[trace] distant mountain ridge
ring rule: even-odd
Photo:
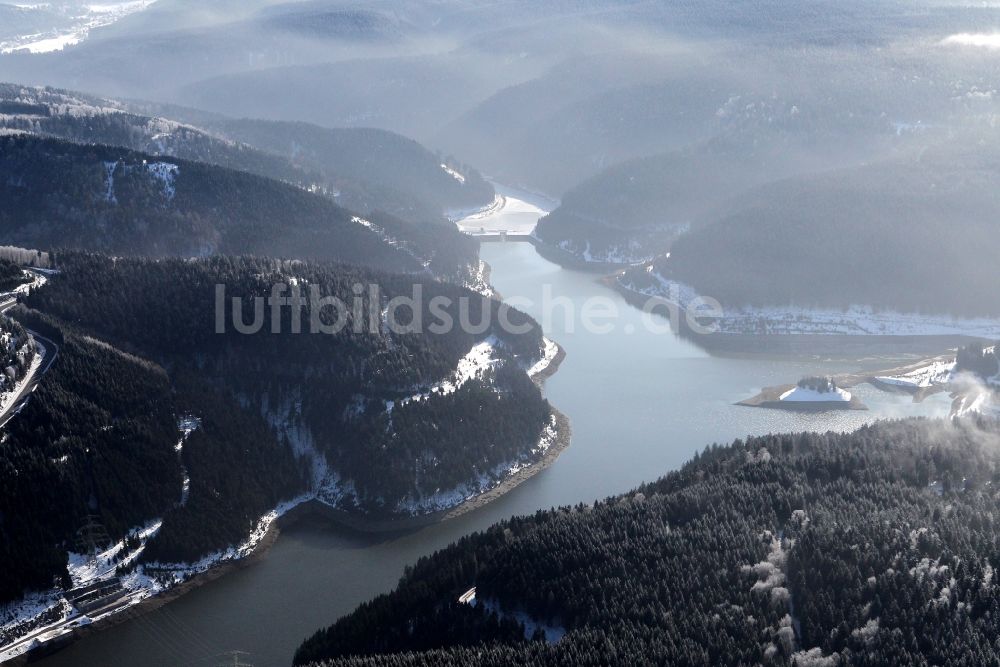
[[[494,197],[493,189],[472,167],[436,155],[414,141],[387,131],[361,128],[329,129],[303,123],[241,120],[171,105],[109,99],[71,91],[0,83],[0,129],[23,131],[85,143],[100,143],[215,164],[272,178],[336,196],[339,204],[363,214],[378,210],[415,222],[441,221],[445,209],[485,205]],[[446,163],[461,173],[464,180],[459,181],[442,167]]]
[[[652,274],[692,286],[698,292],[733,307],[795,306],[839,309],[861,304],[883,310],[972,317],[1000,316],[1000,296],[996,290],[995,258],[1000,255],[1000,239],[994,227],[1000,216],[1000,153],[978,133],[970,137],[955,136],[939,145],[902,158],[824,173],[786,179],[752,189],[728,202],[712,219],[676,241],[668,257],[657,258],[649,268],[630,269],[628,277],[638,288],[648,283]]]
[[[76,248],[134,255],[165,256],[201,256],[220,252],[331,260],[405,272],[423,272],[434,266],[440,274],[458,278],[479,268],[475,244],[455,230],[439,226],[429,239],[422,228],[384,217],[368,225],[327,198],[281,182],[204,163],[161,157],[109,146],[83,145],[26,135],[0,136],[0,232],[7,243],[44,248]]]

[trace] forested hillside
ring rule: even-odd
[[[995,380],[997,375],[1000,371],[1000,360],[997,356],[997,345],[986,346],[981,343],[973,343],[957,349],[955,368],[955,373],[968,372],[973,374],[983,381]]]
[[[439,220],[446,209],[484,207],[492,201],[495,190],[474,168],[453,158],[436,155],[415,141],[389,131],[369,128],[326,128],[299,122],[220,119],[209,124],[210,128],[224,136],[285,157],[294,164],[320,175],[325,186],[338,192],[338,202],[346,207],[366,213],[381,209],[411,221],[425,222]]]
[[[0,601],[17,599],[27,590],[50,589],[55,576],[67,586],[67,551],[76,548],[76,534],[88,515],[97,515],[112,537],[119,540],[128,530],[158,516],[180,498],[181,480],[180,463],[174,448],[178,438],[172,394],[165,371],[154,365],[125,355],[102,344],[48,326],[43,330],[59,344],[59,357],[25,407],[5,426],[3,455],[0,459],[0,563],[5,573],[0,586]],[[24,321],[37,325],[37,317],[28,317]]]
[[[1000,250],[993,228],[1000,213],[1000,163],[991,143],[968,137],[959,137],[904,159],[788,180],[759,188],[733,201],[716,221],[699,227],[677,241],[668,259],[659,260],[654,268],[662,276],[683,282],[727,305],[784,305],[836,307],[861,304],[883,309],[971,316],[1000,315],[1000,300],[996,299],[994,260]]]
[[[53,88],[39,88],[0,82],[0,128],[63,139],[77,143],[116,146],[150,154],[168,156],[207,163],[256,174],[306,187],[317,184],[318,176],[291,164],[286,160],[253,148],[249,145],[216,137],[203,129],[167,118],[131,113],[127,103]]]
[[[405,272],[423,272],[429,264],[442,275],[458,278],[478,268],[476,246],[454,229],[440,228],[434,233],[387,219],[385,227],[367,225],[326,198],[277,181],[201,163],[153,156],[114,147],[83,145],[25,135],[0,137],[0,229],[6,242],[32,247],[70,247],[124,254],[200,256],[216,253],[248,253],[342,261]]]
[[[473,167],[436,155],[413,140],[388,131],[363,128],[330,129],[304,123],[231,119],[225,116],[171,105],[107,99],[70,91],[0,83],[0,128],[65,139],[78,143],[96,143],[123,147],[142,152],[204,162],[268,177],[334,196],[340,205],[366,215],[378,210],[421,224],[440,222],[445,209],[484,206],[494,198],[493,189]]]
[[[0,292],[8,292],[19,286],[31,281],[31,279],[20,266],[18,263],[4,258],[0,258]]]
[[[290,440],[299,454],[315,459],[316,484],[324,484],[330,502],[347,510],[383,515],[427,510],[436,504],[435,496],[476,480],[493,484],[514,461],[531,461],[543,430],[550,424],[550,408],[524,370],[542,355],[541,330],[529,317],[468,290],[444,283],[327,264],[219,257],[200,261],[119,259],[65,252],[58,257],[61,273],[27,299],[31,306],[161,363],[188,385],[206,384],[238,402],[250,414],[267,420],[281,441]],[[271,307],[260,307],[260,330],[243,334],[233,325],[229,299],[241,297],[241,322],[254,322],[254,298],[268,296],[274,283],[298,285],[305,302],[296,331],[291,308],[282,308],[275,319]],[[417,316],[407,307],[396,309],[402,325],[420,326],[417,332],[391,331],[384,322],[391,298],[417,295]],[[217,332],[216,284],[225,287],[224,333]],[[440,301],[454,325],[437,331],[434,298]],[[341,299],[342,308],[310,303],[313,288],[318,296]],[[328,328],[343,317],[341,330],[312,333],[313,316]],[[501,312],[526,333],[507,333],[500,325]],[[478,329],[460,326],[464,318]]]
[[[14,317],[56,342],[58,357],[24,408],[5,425],[4,455],[0,461],[1,562],[5,572],[0,600],[11,601],[29,591],[69,585],[67,551],[83,552],[79,529],[92,518],[105,528],[112,543],[134,534],[136,529],[162,517],[162,527],[147,547],[146,559],[190,560],[241,542],[263,513],[306,488],[307,469],[284,441],[280,441],[260,416],[243,409],[229,394],[182,373],[167,373],[161,366],[82,333],[68,325],[31,310],[18,309]],[[189,437],[180,456],[175,448],[179,440],[178,415],[193,413],[201,418],[201,428]],[[190,489],[182,493],[182,471],[190,480]],[[103,550],[110,542],[95,544]]]
[[[836,665],[990,664],[999,660],[995,543],[1000,538],[995,487],[1000,480],[1000,423],[911,420],[881,423],[849,433],[770,435],[710,448],[678,471],[627,494],[588,505],[560,508],[502,522],[413,565],[392,594],[380,596],[305,642],[296,655],[295,664],[366,665],[494,665],[721,664]],[[457,602],[470,585],[477,587],[471,605]]]
[[[497,324],[500,304],[464,289],[430,280],[420,287],[427,295],[455,300],[446,309],[459,321],[459,297],[469,298],[470,322],[492,321],[481,333],[394,333],[381,327],[380,315],[391,297],[413,294],[414,279],[336,265],[259,259],[147,260],[63,252],[56,259],[61,271],[14,313],[17,320],[56,342],[59,355],[25,408],[6,427],[0,498],[1,563],[6,571],[0,601],[18,599],[26,590],[50,589],[55,579],[68,586],[67,551],[79,551],[77,531],[89,517],[97,517],[114,542],[157,519],[164,521],[142,554],[146,562],[190,562],[243,542],[261,518],[281,501],[310,492],[345,511],[385,516],[431,511],[500,481],[510,464],[532,462],[543,430],[550,424],[550,408],[523,370],[540,357],[541,335],[536,323],[514,311],[507,312],[510,322],[527,328],[524,335],[505,334]],[[281,333],[273,333],[270,307],[258,334],[240,334],[229,320],[224,334],[216,331],[216,284],[252,309],[253,297],[267,295],[276,281],[313,288],[353,306],[354,285],[364,285],[362,310],[339,313],[327,306],[317,318],[329,327],[342,313],[348,324],[338,333],[294,333],[290,308],[280,314]],[[198,428],[187,436],[178,455],[178,419],[186,414],[198,418]],[[473,373],[462,369],[473,345],[485,351],[485,363]],[[301,323],[312,323],[313,305],[301,312]],[[430,325],[431,311],[426,301],[417,309]],[[403,310],[401,324],[416,324],[411,311]],[[10,332],[25,334],[17,323],[9,323]],[[354,328],[375,321],[374,331]],[[182,494],[182,475],[190,482]]]
[[[716,136],[674,151],[631,160],[611,166],[564,193],[559,208],[540,220],[535,234],[542,240],[580,257],[586,253],[595,261],[639,262],[667,252],[678,237],[699,226],[711,222],[725,208],[728,201],[750,189],[795,174],[829,170],[906,144],[907,139],[894,137],[887,122],[869,124],[861,119],[849,133],[839,127],[838,135],[816,130],[830,124],[829,118],[809,117],[789,102],[777,99],[759,100],[737,99],[723,107],[728,114],[725,125],[720,120]]]
[[[27,374],[36,358],[38,350],[36,341],[19,323],[4,316],[0,316],[0,400],[8,399],[8,393],[17,389],[18,385]]]

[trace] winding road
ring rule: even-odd
[[[21,410],[30,398],[42,378],[54,362],[58,356],[59,348],[55,342],[32,330],[28,330],[32,337],[41,342],[44,347],[44,357],[42,363],[28,379],[23,382],[16,396],[9,406],[0,413],[0,428],[6,425],[9,420]],[[0,302],[0,313],[5,313],[18,303],[16,297],[10,297]]]

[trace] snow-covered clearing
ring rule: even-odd
[[[541,358],[529,367],[526,371],[531,378],[546,370],[555,359],[559,351],[559,346],[555,342],[543,337],[543,352]]]
[[[67,567],[74,587],[81,587],[109,577],[113,576],[118,566],[126,565],[135,561],[145,548],[146,542],[157,534],[162,525],[162,519],[155,519],[138,528],[131,531],[130,535],[138,539],[140,545],[133,551],[126,551],[126,545],[125,540],[121,540],[107,547],[102,551],[92,555],[69,552]]]
[[[950,362],[944,361],[936,361],[925,366],[897,376],[876,376],[875,380],[881,383],[907,389],[916,389],[944,385],[951,381],[956,365],[954,361]]]
[[[488,266],[484,261],[479,261],[478,265],[464,286],[488,298],[492,298],[496,297],[496,291],[489,282],[488,277]]]
[[[458,361],[455,371],[447,378],[435,383],[423,391],[418,392],[398,400],[386,402],[386,410],[391,412],[394,407],[422,401],[434,396],[444,396],[453,393],[470,380],[482,378],[486,371],[501,361],[497,353],[503,344],[496,336],[491,336],[476,344]]]
[[[118,161],[105,161],[104,164],[105,172],[106,188],[104,196],[104,200],[109,203],[117,203],[117,199],[115,195],[114,184],[114,175],[118,166]]]
[[[164,162],[153,162],[146,164],[148,171],[156,180],[160,181],[164,197],[169,200],[173,199],[176,193],[175,180],[180,168],[175,164]]]
[[[431,385],[427,388],[400,399],[386,401],[386,410],[390,413],[395,407],[425,400],[433,396],[444,396],[453,393],[469,381],[482,378],[487,371],[501,361],[505,343],[495,336],[491,335],[473,346],[458,362],[455,370],[450,376]],[[540,358],[525,369],[526,373],[532,377],[545,370],[552,363],[559,351],[558,345],[547,338],[543,338],[543,350]]]
[[[457,181],[462,184],[466,182],[465,176],[456,170],[450,167],[446,164],[442,163],[440,166],[445,172],[451,176]]]
[[[146,9],[157,0],[127,0],[123,2],[84,5],[75,7],[70,4],[49,4],[39,5],[47,9],[52,8],[69,20],[68,27],[50,30],[45,32],[18,36],[0,42],[0,55],[16,52],[36,54],[62,50],[85,40],[93,29],[109,25],[128,15]],[[24,7],[30,10],[31,6]]]
[[[182,506],[186,505],[189,497],[191,480],[186,467],[183,462],[183,458],[182,454],[184,445],[187,439],[191,433],[199,428],[201,424],[200,418],[188,415],[181,418],[178,423],[179,430],[181,431],[182,435],[175,447],[179,459],[182,472],[182,486],[180,499],[177,505]]]
[[[850,402],[852,398],[852,394],[846,390],[836,387],[829,391],[818,391],[812,388],[798,386],[781,394],[778,400],[792,402]]]
[[[269,406],[263,412],[273,428],[287,437],[296,456],[305,458],[311,462],[312,471],[309,492],[295,499],[296,504],[314,499],[332,507],[338,507],[343,503],[356,504],[357,493],[352,481],[342,479],[339,473],[330,467],[326,457],[318,448],[311,430],[298,418],[301,413],[301,398],[292,396],[283,405]],[[363,402],[358,402],[357,409],[363,409]]]
[[[994,391],[985,388],[964,393],[958,398],[957,402],[952,411],[952,417],[961,417],[976,413],[983,413],[996,411],[993,403],[994,395]]]

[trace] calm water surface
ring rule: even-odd
[[[238,648],[251,653],[246,659],[257,666],[289,665],[295,648],[308,635],[377,594],[391,590],[406,565],[470,532],[511,515],[613,495],[679,466],[707,444],[776,431],[850,429],[881,416],[947,415],[949,400],[942,395],[916,406],[907,397],[882,393],[864,384],[855,391],[873,410],[806,414],[733,406],[765,386],[793,382],[805,374],[832,373],[891,365],[894,360],[795,360],[713,358],[693,344],[669,334],[653,334],[645,329],[642,315],[596,281],[595,275],[562,269],[540,257],[528,243],[485,243],[481,255],[493,267],[492,282],[506,298],[529,299],[538,305],[524,308],[541,320],[542,285],[551,284],[551,295],[567,297],[578,310],[586,299],[600,295],[617,305],[620,315],[611,334],[587,333],[576,323],[571,334],[563,317],[555,318],[546,334],[564,346],[568,355],[559,372],[546,383],[546,396],[572,420],[573,442],[553,466],[489,506],[450,522],[402,535],[357,535],[316,522],[289,527],[262,561],[205,586],[156,611],[79,642],[45,661],[44,667],[124,665],[214,665],[220,652]]]

